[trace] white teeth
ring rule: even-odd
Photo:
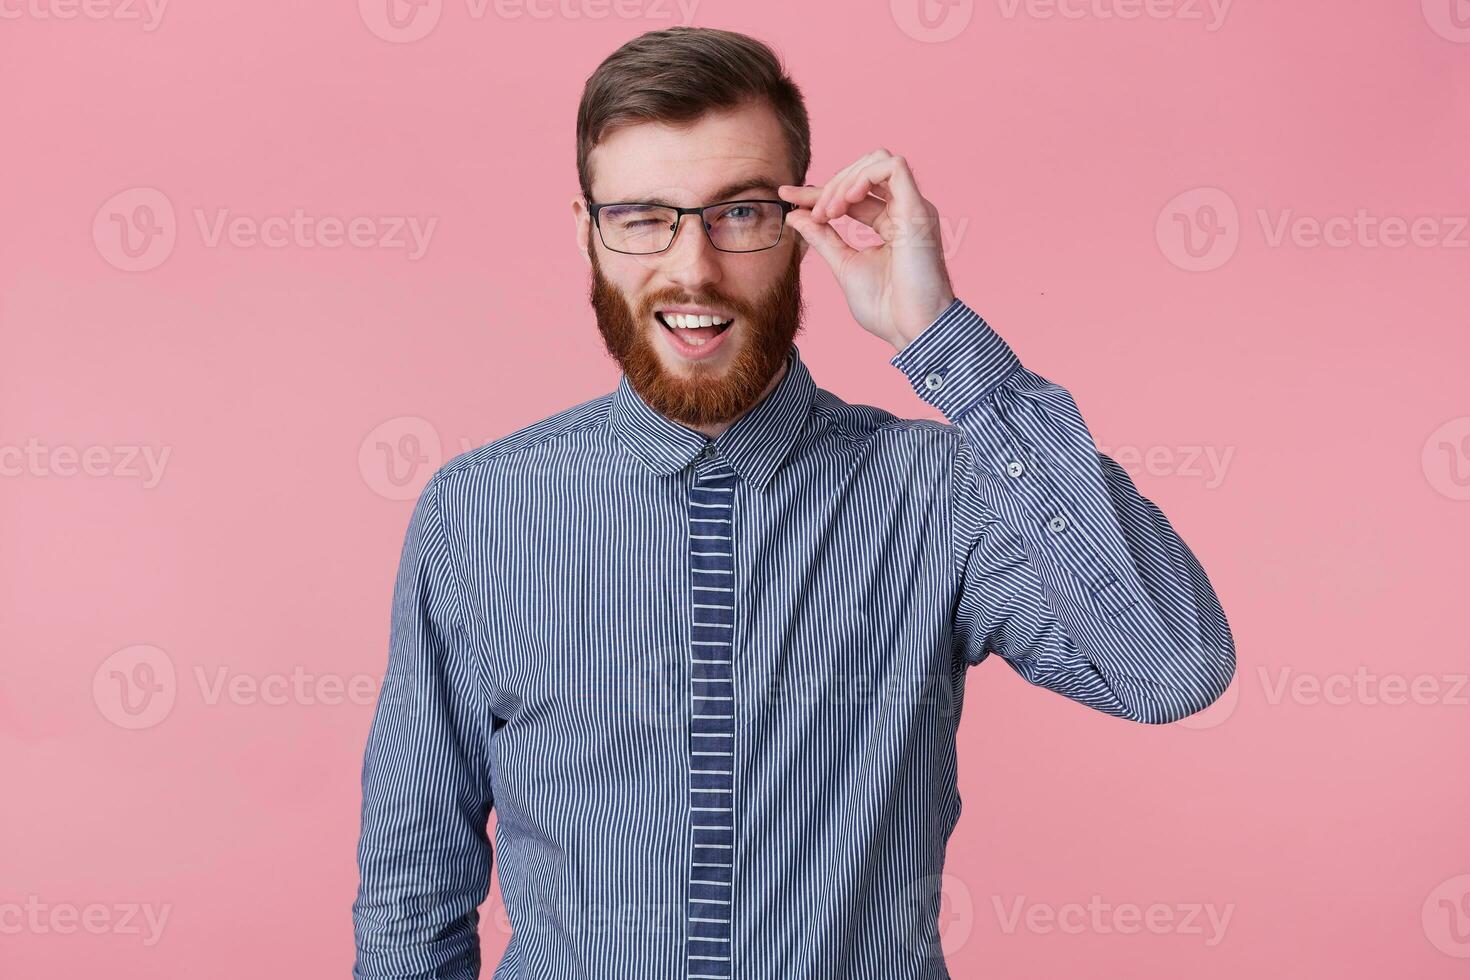
[[[682,329],[689,329],[701,327],[718,326],[728,323],[731,319],[716,315],[697,315],[665,312],[661,314],[663,319],[669,326]]]

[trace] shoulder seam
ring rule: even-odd
[[[517,433],[533,427],[539,423],[535,422],[506,434],[441,466],[434,477],[435,481],[443,477],[509,458],[552,441],[572,436],[604,423],[608,418],[609,406],[603,405],[583,419],[548,431],[527,442],[511,445],[507,442]],[[611,395],[604,395],[583,404],[588,405],[609,399]],[[562,411],[571,412],[579,405]]]

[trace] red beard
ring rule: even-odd
[[[804,309],[800,291],[800,249],[792,248],[792,260],[782,277],[753,305],[714,290],[693,297],[674,287],[645,297],[635,313],[619,289],[602,276],[595,249],[591,252],[592,276],[590,299],[607,351],[620,365],[631,386],[652,409],[670,419],[695,427],[721,424],[733,420],[754,405],[784,361],[795,336],[801,331]],[[662,329],[651,316],[657,308],[679,305],[707,305],[731,312],[736,319],[730,328],[743,335],[724,339],[737,345],[729,365],[718,375],[703,371],[698,363],[688,379],[666,372],[654,347],[653,329]]]

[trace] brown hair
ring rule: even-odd
[[[748,103],[764,101],[774,110],[788,143],[788,157],[796,185],[804,183],[810,160],[810,124],[801,93],[769,46],[749,36],[714,28],[679,26],[645,33],[627,42],[606,58],[586,81],[577,116],[577,172],[582,194],[591,200],[589,158],[592,149],[615,127],[643,122],[690,123],[709,111],[736,108]]]

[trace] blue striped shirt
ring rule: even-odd
[[[365,745],[354,978],[470,978],[479,976],[478,907],[487,896],[494,853],[511,934],[494,980],[947,980],[936,922],[946,844],[960,814],[955,749],[966,668],[995,653],[1030,682],[1122,719],[1164,724],[1203,709],[1223,692],[1235,672],[1231,630],[1202,567],[1161,512],[1095,444],[1068,391],[1026,368],[992,327],[958,298],[890,361],[948,422],[901,418],[818,389],[793,343],[783,378],[767,396],[713,441],[652,411],[622,376],[616,391],[567,409],[447,462],[426,485],[410,521],[394,591],[387,675]],[[493,852],[486,826],[496,811]]]

